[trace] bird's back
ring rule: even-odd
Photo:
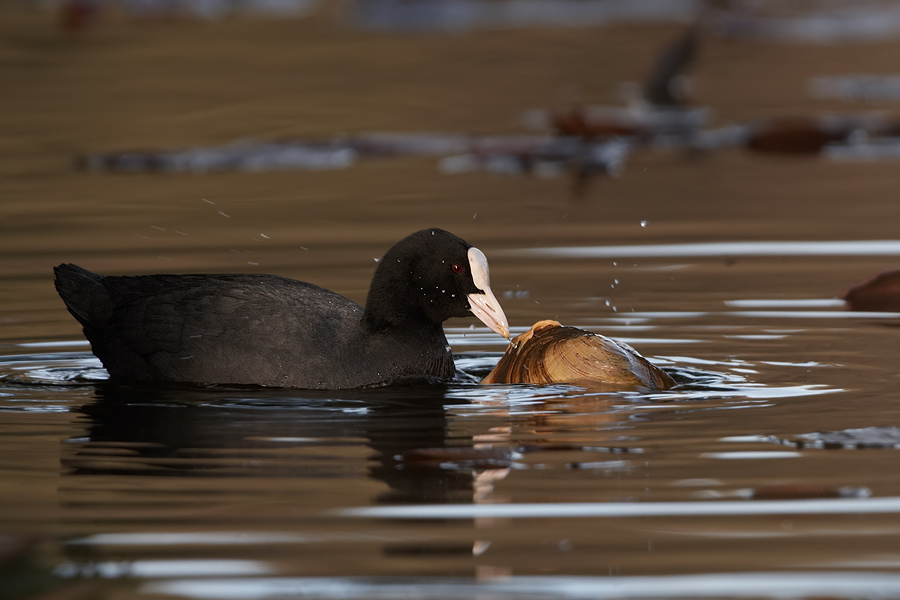
[[[345,297],[312,284],[269,275],[156,275],[125,277],[103,277],[75,265],[61,265],[55,268],[57,289],[72,314],[81,322],[93,349],[113,378],[120,379],[245,384],[313,388],[346,387],[356,370],[346,352],[359,340],[363,308]]]

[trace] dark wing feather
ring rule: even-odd
[[[351,370],[339,353],[358,333],[362,308],[340,295],[311,284],[267,275],[165,275],[89,278],[90,286],[80,287],[86,275],[79,273],[73,284],[58,285],[72,313],[81,321],[96,354],[113,377],[131,379],[157,379],[177,381],[278,384],[305,387],[325,387],[336,369]],[[68,297],[73,288],[77,293],[75,298]]]

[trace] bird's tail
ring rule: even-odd
[[[100,323],[107,321],[112,312],[113,306],[110,296],[103,284],[103,276],[99,275],[73,264],[60,264],[54,268],[56,290],[64,301],[70,313],[85,327],[95,327]]]

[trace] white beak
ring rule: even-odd
[[[473,293],[467,295],[472,313],[493,331],[508,339],[510,335],[507,318],[494,295],[490,287],[488,263],[484,253],[473,247],[468,250],[468,258],[473,281],[476,287],[480,289],[483,293]]]

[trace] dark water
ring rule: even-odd
[[[814,157],[761,157],[733,149],[702,158],[662,151],[636,154],[620,179],[597,180],[585,196],[573,198],[569,181],[488,174],[442,175],[431,158],[385,160],[336,171],[159,175],[84,174],[72,169],[73,156],[125,147],[212,145],[250,136],[321,135],[368,130],[510,132],[526,109],[552,104],[569,83],[597,102],[612,102],[615,84],[648,66],[652,50],[677,29],[643,26],[400,37],[350,32],[318,23],[229,21],[212,26],[180,22],[145,27],[113,21],[72,45],[57,38],[43,14],[6,9],[0,69],[12,85],[0,100],[3,124],[0,228],[0,597],[27,598],[58,591],[64,597],[245,599],[288,598],[900,598],[900,372],[900,313],[849,313],[837,297],[849,286],[899,261],[898,167],[892,162],[837,163]],[[448,384],[337,393],[112,385],[51,287],[51,265],[70,260],[103,273],[262,271],[308,280],[362,300],[377,257],[396,239],[426,225],[451,229],[487,253],[495,291],[516,333],[547,317],[625,340],[679,380],[679,387],[662,393],[598,393],[567,386],[479,386],[506,343],[469,319],[446,323],[460,373]],[[815,76],[889,69],[899,47],[892,40],[864,46],[777,46],[715,38],[695,74],[698,91],[722,121],[844,107],[807,99],[806,80]]]
[[[570,597],[782,597],[786,590],[796,597],[894,597],[899,594],[900,488],[895,456],[900,444],[896,388],[894,314],[847,314],[825,299],[735,299],[717,308],[676,303],[669,310],[620,313],[575,310],[567,320],[625,339],[645,351],[683,383],[670,392],[594,394],[572,387],[479,386],[466,378],[485,374],[501,347],[487,332],[450,329],[462,373],[456,383],[434,386],[333,393],[291,391],[163,389],[111,385],[84,345],[6,345],[2,365],[4,517],[6,532],[34,540],[27,563],[45,585],[68,586],[86,579],[107,593],[131,596],[162,594],[193,598]],[[807,258],[797,262],[798,274],[824,259]]]

